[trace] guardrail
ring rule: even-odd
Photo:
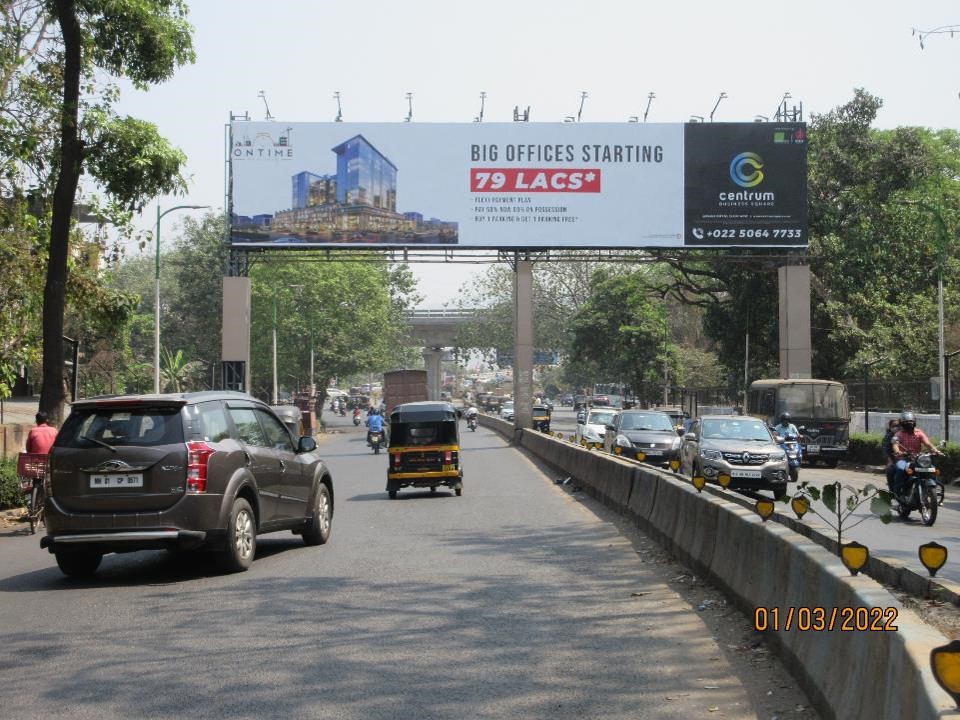
[[[478,310],[470,309],[445,309],[417,309],[406,312],[405,316],[408,320],[425,319],[468,319],[476,316]]]
[[[907,720],[932,720],[956,705],[936,683],[929,666],[930,649],[946,643],[944,636],[926,624],[869,576],[852,577],[836,556],[785,525],[763,522],[758,515],[723,492],[699,494],[690,483],[670,473],[585,448],[528,429],[519,433],[522,447],[561,472],[575,477],[587,493],[631,519],[677,557],[724,590],[743,611],[751,616],[759,608],[777,608],[781,625],[794,618],[793,628],[769,628],[765,633],[820,712],[828,718],[895,717]],[[798,629],[799,608],[823,608],[829,621],[833,607],[855,615],[860,607],[868,615],[894,608],[897,631],[856,630],[859,624],[854,618],[852,633],[841,629],[839,619],[829,630]],[[512,440],[514,436],[513,424],[481,414],[481,424]]]

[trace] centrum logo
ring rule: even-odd
[[[762,182],[765,174],[759,169],[763,167],[763,159],[758,155],[751,152],[743,152],[734,157],[730,164],[730,178],[738,185],[745,188],[754,187]],[[753,170],[745,170],[745,166],[750,166]]]

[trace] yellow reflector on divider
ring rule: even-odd
[[[921,562],[928,571],[931,577],[935,576],[938,570],[943,567],[947,559],[948,553],[947,548],[935,542],[930,542],[919,547],[918,551],[919,557]]]
[[[622,452],[622,448],[620,446],[616,446],[614,449],[614,453],[619,456]]]
[[[645,461],[647,456],[646,455],[646,454],[642,452],[638,452],[636,455],[636,459],[641,462]]]
[[[869,558],[869,551],[867,547],[855,541],[852,541],[841,546],[841,560],[854,577],[865,566]]]
[[[809,500],[804,496],[795,496],[791,501],[791,507],[799,520],[809,511]]]
[[[720,473],[718,476],[718,482],[723,488],[727,488],[731,481],[731,476],[726,473]]]
[[[692,483],[699,493],[701,492],[705,486],[706,482],[705,477],[697,475],[692,478]]]
[[[669,465],[671,469],[675,472],[678,472],[681,464],[679,460],[675,459],[674,459],[670,461]]]
[[[756,500],[755,505],[755,510],[765,523],[771,516],[772,516],[775,510],[775,506],[774,501],[766,498],[761,498]]]
[[[960,641],[954,640],[946,645],[937,647],[932,650],[930,657],[932,670],[935,678],[942,688],[951,695],[960,709]]]

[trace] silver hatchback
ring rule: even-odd
[[[787,459],[784,450],[775,441],[767,426],[761,421],[751,417],[719,415],[701,417],[695,420],[681,441],[680,454],[682,471],[692,475],[702,475],[709,482],[717,483],[721,473],[728,474],[731,479],[730,488],[773,490],[776,495],[786,492],[789,477]]]

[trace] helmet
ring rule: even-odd
[[[780,414],[779,418],[781,422],[785,424],[790,422],[791,418],[791,416],[789,412],[784,412]]]
[[[907,411],[903,411],[900,415],[899,421],[902,428],[908,431],[912,431],[916,425],[916,421],[914,413]]]

